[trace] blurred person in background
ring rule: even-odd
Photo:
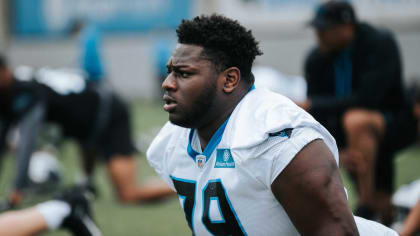
[[[0,236],[20,236],[37,235],[42,232],[53,231],[59,229],[65,229],[72,233],[75,236],[101,236],[102,234],[100,230],[92,219],[92,214],[89,199],[89,193],[84,189],[75,187],[69,189],[56,198],[51,200],[40,203],[32,207],[4,212],[0,214]]]
[[[356,182],[359,194],[359,201],[355,214],[370,219],[379,219],[386,224],[391,223],[392,215],[391,197],[393,182],[393,171],[392,158],[396,151],[413,142],[417,138],[416,120],[412,112],[412,107],[404,93],[400,53],[394,36],[388,31],[375,28],[368,24],[358,21],[353,7],[347,1],[328,1],[318,7],[310,24],[316,33],[318,45],[310,51],[304,66],[305,75],[308,85],[308,100],[298,104],[310,113],[333,134],[340,149],[340,163],[350,174]]]
[[[73,138],[81,145],[83,169],[87,176],[87,185],[93,186],[93,175],[96,157],[101,157],[105,160],[108,171],[119,198],[123,202],[139,202],[159,199],[174,193],[165,183],[139,186],[136,180],[136,162],[133,155],[136,151],[131,138],[131,129],[129,112],[127,107],[116,94],[102,98],[95,88],[83,85],[84,81],[80,76],[81,84],[78,84],[76,78],[71,77],[67,82],[72,82],[67,85],[60,84],[60,80],[65,80],[52,72],[46,72],[35,74],[35,79],[28,81],[18,81],[9,68],[4,57],[0,57],[0,155],[6,148],[6,136],[13,125],[18,125],[20,138],[16,155],[17,168],[15,181],[9,198],[12,205],[16,205],[20,202],[23,195],[22,190],[28,185],[28,168],[31,156],[34,151],[39,131],[45,122],[56,123],[61,129],[64,137]]]
[[[401,236],[412,236],[417,235],[420,231],[420,200],[417,200],[417,204],[411,205],[405,204],[405,208],[409,206],[411,209],[408,215],[405,219],[403,223],[402,227],[399,231]],[[415,115],[419,122],[417,126],[418,132],[420,132],[420,77],[414,77],[409,81],[413,81],[410,87],[411,91],[412,99],[414,103],[414,108],[413,110]],[[416,191],[416,187],[420,185],[416,184],[419,180],[417,180],[408,185],[412,188],[405,188],[409,191],[411,190],[413,192],[406,192],[406,194],[401,194],[398,196],[401,203],[401,201],[401,200],[408,201],[415,199],[420,199],[420,194],[419,196],[420,191]],[[403,186],[398,190],[403,190],[403,188],[408,186]],[[396,197],[395,195],[399,193],[399,191],[394,195],[394,201]],[[404,193],[403,191],[400,192]],[[399,204],[397,205],[403,205]]]
[[[101,54],[102,46],[102,39],[100,31],[98,27],[94,23],[90,22],[80,19],[75,19],[71,26],[70,33],[77,37],[80,51],[79,58],[79,63],[81,68],[87,75],[87,80],[94,83],[98,83],[104,79],[105,75],[103,67],[102,52]]]

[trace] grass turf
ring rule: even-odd
[[[119,203],[114,193],[107,174],[103,164],[98,166],[95,175],[95,179],[99,194],[98,198],[93,203],[94,216],[105,236],[123,235],[127,236],[134,235],[162,236],[173,235],[191,235],[180,206],[178,199],[174,198],[166,201],[151,205],[124,205]],[[145,145],[153,136],[157,131],[167,120],[167,114],[163,111],[159,102],[149,101],[136,101],[132,107],[132,122],[134,130],[133,136],[138,140],[143,149]],[[420,172],[417,170],[420,165],[420,148],[413,146],[401,152],[396,160],[396,186],[406,183],[413,179],[420,178]],[[66,142],[60,149],[60,159],[63,170],[63,185],[71,185],[80,174],[78,154],[78,148],[73,142]],[[5,198],[10,185],[12,176],[14,171],[14,163],[12,158],[5,158],[0,169],[0,197]],[[156,176],[154,172],[148,165],[144,155],[144,150],[139,154],[136,159],[139,168],[137,175],[139,182],[143,181],[148,178]],[[349,192],[349,198],[350,204],[353,208],[357,199],[354,187],[345,173],[343,173],[344,182]],[[28,196],[25,201],[24,206],[29,206],[38,201],[45,199],[45,196]],[[55,235],[60,236],[70,235],[69,233],[62,231],[51,232],[43,234],[49,236]]]

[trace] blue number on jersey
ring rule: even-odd
[[[202,190],[203,194],[203,212],[202,221],[208,231],[215,235],[247,235],[240,222],[230,202],[226,192],[220,179],[215,180],[210,180]],[[195,193],[196,183],[195,181],[182,179],[171,176],[175,188],[177,192],[184,200],[183,207],[188,224],[194,233],[193,222],[193,216],[195,205]],[[212,221],[209,216],[210,201],[217,199],[223,219],[223,221]]]

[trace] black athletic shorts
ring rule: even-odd
[[[417,138],[418,133],[417,128],[417,121],[410,109],[406,109],[396,113],[383,113],[386,121],[386,132],[383,140],[380,145],[378,152],[378,157],[376,161],[375,178],[375,186],[377,190],[389,193],[391,193],[393,189],[393,179],[394,173],[393,158],[396,152],[413,143]],[[332,134],[336,141],[339,149],[346,146],[346,136],[342,125],[343,113],[334,115],[326,114],[312,114],[317,121],[319,122]]]
[[[129,157],[137,151],[133,143],[131,130],[130,115],[127,107],[117,96],[113,96],[111,102],[111,107],[109,116],[107,120],[107,123],[103,129],[100,137],[98,140],[96,148],[104,158],[107,162],[108,161],[118,156],[125,156]]]

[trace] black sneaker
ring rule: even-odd
[[[73,235],[80,236],[102,236],[101,232],[93,220],[91,216],[90,204],[89,199],[89,193],[84,189],[76,187],[65,193],[57,199],[67,202],[71,207],[71,211],[70,215],[65,218],[62,223],[61,227],[69,230]]]

